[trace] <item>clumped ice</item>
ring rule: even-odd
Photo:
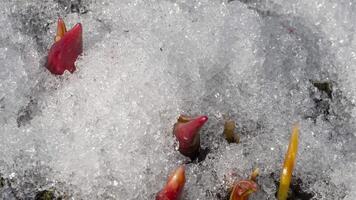
[[[78,199],[152,199],[163,186],[169,173],[180,164],[186,163],[186,182],[183,199],[223,199],[227,197],[230,182],[247,178],[253,169],[258,167],[261,171],[258,181],[260,188],[250,199],[275,199],[279,176],[293,123],[299,122],[301,129],[298,157],[292,185],[294,199],[340,199],[351,200],[356,198],[356,142],[355,137],[356,67],[356,23],[356,4],[351,0],[286,1],[246,0],[237,1],[173,0],[132,1],[128,0],[81,1],[69,0],[43,1],[5,1],[0,2],[0,44],[0,194],[1,199],[36,199],[45,191],[53,191],[55,196]],[[53,41],[58,15],[63,18],[68,28],[80,21],[84,26],[84,53],[76,63],[78,70],[73,74],[67,73],[61,77],[52,76],[44,67],[46,53]],[[209,115],[209,121],[201,131],[202,148],[207,152],[205,159],[193,162],[179,154],[172,132],[173,124],[181,113],[191,115]],[[235,120],[241,139],[240,144],[228,144],[222,136],[224,120]]]

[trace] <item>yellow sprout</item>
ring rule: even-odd
[[[64,35],[67,32],[66,27],[64,22],[60,17],[58,20],[57,28],[57,32],[55,38],[55,42],[58,42]]]
[[[250,180],[257,182],[256,181],[258,175],[259,177],[259,168],[257,168],[251,173]]]
[[[292,174],[294,167],[298,149],[299,126],[298,124],[294,124],[288,148],[285,158],[283,167],[280,178],[280,181],[278,193],[278,200],[286,200],[288,196],[288,193],[292,176]]]

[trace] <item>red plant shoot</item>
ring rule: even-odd
[[[58,18],[57,32],[54,43],[50,49],[47,60],[46,67],[51,73],[57,75],[62,75],[66,69],[71,73],[72,73],[76,70],[75,63],[78,57],[82,53],[83,49],[82,30],[82,25],[79,23],[74,26],[71,30],[67,31],[64,21],[60,18]]]
[[[200,116],[196,118],[192,118],[184,116],[180,116],[177,123],[174,126],[173,132],[179,143],[179,149],[180,153],[186,156],[191,158],[192,160],[197,157],[198,154],[200,149],[200,138],[199,131],[203,125],[207,122],[208,118],[207,116]]]

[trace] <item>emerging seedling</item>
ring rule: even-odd
[[[252,193],[257,191],[257,185],[254,181],[250,180],[243,180],[238,182],[234,185],[234,186],[230,196],[230,199],[228,200],[248,200],[249,195]]]
[[[191,158],[193,160],[198,156],[200,149],[200,138],[199,131],[203,125],[207,122],[208,118],[207,116],[200,116],[196,118],[193,118],[185,116],[180,116],[175,124],[173,129],[173,133],[177,139],[179,144],[179,152],[184,155]]]
[[[181,193],[182,193],[185,182],[185,170],[184,166],[181,166],[175,170],[170,176],[166,184],[162,190],[156,195],[156,200],[179,200],[181,197]]]
[[[252,173],[249,180],[242,180],[235,183],[231,192],[229,200],[248,200],[249,195],[252,193],[257,191],[257,187],[258,187],[255,181],[256,181],[256,179],[259,174],[259,170],[257,167]]]
[[[226,139],[229,143],[239,143],[240,139],[240,138],[235,132],[235,128],[236,126],[234,121],[230,120],[228,120],[227,122],[226,120],[224,127],[224,131],[223,133]]]
[[[74,26],[71,30],[67,31],[64,21],[59,17],[57,27],[57,33],[55,37],[55,41],[50,50],[48,56],[47,60],[46,67],[51,73],[57,75],[62,75],[66,69],[67,70],[72,73],[76,70],[75,62],[80,54],[81,54],[83,50],[82,31],[82,25],[79,23]]]
[[[57,31],[54,41],[57,42],[62,39],[62,38],[67,31],[64,21],[60,18],[59,17],[57,24]]]
[[[259,168],[257,168],[251,173],[250,180],[255,181],[257,180],[257,176],[259,175]]]
[[[285,158],[283,167],[280,178],[279,188],[277,198],[278,196],[278,200],[286,200],[287,198],[292,176],[292,174],[294,167],[298,149],[299,126],[298,124],[297,124],[293,126],[293,128],[288,148]]]

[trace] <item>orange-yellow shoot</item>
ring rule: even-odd
[[[285,158],[283,167],[280,178],[280,181],[278,193],[278,200],[286,200],[287,198],[292,176],[292,174],[296,160],[297,153],[298,149],[299,126],[300,125],[294,125],[287,152]]]

